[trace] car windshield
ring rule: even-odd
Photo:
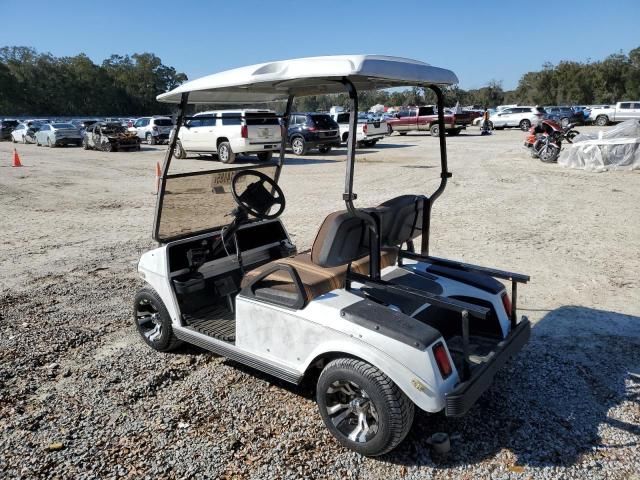
[[[172,126],[173,124],[171,120],[169,119],[156,119],[155,118],[154,123],[156,126]]]
[[[246,126],[256,125],[279,125],[279,120],[274,112],[245,112]]]
[[[337,124],[329,115],[325,114],[315,114],[310,116],[316,127],[322,129],[333,129],[337,128]]]
[[[77,128],[73,125],[69,123],[54,123],[53,125],[52,123],[52,128],[57,129],[72,129]]]

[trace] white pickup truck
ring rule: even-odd
[[[358,147],[370,147],[374,145],[387,134],[387,128],[386,121],[382,120],[372,120],[366,113],[362,112],[358,114],[358,119],[356,137]],[[349,122],[350,112],[336,111],[333,108],[330,114],[332,119],[338,123],[340,130],[340,137],[342,142],[346,142],[349,135]]]
[[[640,101],[623,101],[615,104],[615,106],[611,106],[597,107],[592,109],[589,117],[597,126],[604,126],[612,123],[616,123],[631,119],[640,119]]]

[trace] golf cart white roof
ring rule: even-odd
[[[397,57],[373,55],[340,55],[302,58],[271,62],[238,68],[203,77],[186,83],[157,97],[158,101],[168,103],[180,103],[182,93],[189,92],[189,103],[258,103],[285,100],[291,95],[297,96],[345,93],[345,86],[338,81],[345,76],[353,83],[358,91],[380,89],[394,87],[432,84],[447,85],[458,83],[458,78],[452,71],[430,65],[420,61]]]

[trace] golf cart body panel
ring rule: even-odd
[[[326,425],[341,443],[366,455],[379,455],[392,449],[406,436],[414,405],[426,411],[456,416],[464,414],[490,385],[497,370],[528,341],[530,322],[516,317],[517,283],[527,283],[529,276],[429,256],[430,208],[445,188],[448,177],[442,85],[457,83],[454,72],[409,59],[370,55],[355,55],[285,60],[236,69],[192,81],[157,97],[161,102],[180,103],[178,122],[163,163],[152,235],[162,246],[143,255],[137,268],[152,290],[136,295],[136,325],[146,342],[155,349],[167,352],[181,339],[295,384],[317,369],[323,369],[318,380],[317,399]],[[299,255],[279,217],[286,204],[278,182],[285,158],[285,138],[281,140],[279,158],[275,162],[184,173],[168,172],[188,103],[255,103],[288,100],[282,119],[283,132],[287,130],[294,97],[347,91],[350,99],[350,130],[356,131],[358,108],[357,90],[420,85],[433,89],[437,97],[441,169],[440,186],[430,195],[403,195],[369,208],[355,208],[353,190],[356,136],[348,137],[344,199],[346,210],[330,214],[321,225],[310,252]],[[405,412],[395,420],[403,428],[381,446],[369,442],[377,434],[378,408],[386,408],[388,415]],[[363,382],[372,382],[379,396],[371,396],[362,388]],[[511,299],[502,282],[511,282]],[[421,242],[418,254],[413,243],[420,236]]]

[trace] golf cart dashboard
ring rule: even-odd
[[[253,222],[243,226],[237,231],[237,244],[242,254],[243,262],[246,265],[262,262],[264,256],[265,261],[271,260],[273,255],[289,254],[295,252],[295,248],[290,242],[287,234],[280,220]],[[205,270],[211,262],[224,259],[237,266],[236,253],[236,244],[233,239],[228,239],[226,248],[213,252],[213,245],[220,239],[221,231],[217,231],[200,235],[194,238],[180,240],[168,246],[169,269],[172,276],[183,274],[191,268],[195,257]]]

